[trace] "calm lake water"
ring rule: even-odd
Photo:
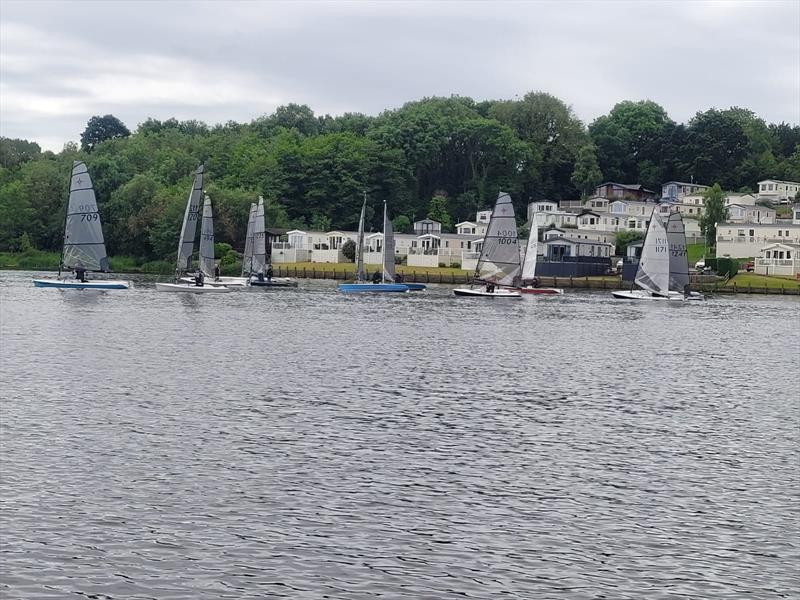
[[[303,281],[297,290],[260,290],[201,297],[156,293],[150,280],[138,279],[135,290],[103,293],[35,289],[29,273],[0,272],[2,409],[0,421],[0,595],[4,598],[399,598],[640,599],[797,598],[800,593],[800,358],[800,300],[788,297],[721,297],[693,305],[624,304],[603,293],[571,291],[561,298],[530,298],[507,302],[456,299],[447,285],[420,294],[353,297],[338,295],[333,281]]]

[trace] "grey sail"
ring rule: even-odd
[[[91,179],[83,161],[74,161],[70,185],[70,191],[65,222],[64,241],[61,264],[62,268],[73,270],[79,268],[88,271],[109,272],[109,266],[99,213]]]
[[[210,198],[205,196],[203,207],[201,230],[199,254],[199,268],[206,277],[213,277],[215,264],[213,221],[213,215]]]
[[[476,269],[476,279],[481,281],[494,283],[498,285],[511,286],[515,284],[515,279],[520,273],[520,254],[514,209],[511,198],[507,193],[500,192],[489,223]]]
[[[189,271],[191,268],[191,261],[195,240],[201,202],[204,174],[204,167],[201,165],[197,168],[192,188],[187,201],[178,247],[177,268],[178,273]]]
[[[253,230],[253,252],[251,272],[257,274],[266,272],[266,245],[265,218],[263,198],[259,196],[259,200],[256,211]]]
[[[242,272],[242,276],[246,276],[250,274],[252,269],[253,247],[253,229],[255,221],[256,207],[256,203],[251,203],[246,236],[246,240],[243,258]]]
[[[536,214],[534,213],[531,224],[528,242],[524,252],[524,256],[521,276],[524,281],[534,279],[537,260],[538,246],[538,225],[536,219]]]
[[[364,244],[365,215],[366,205],[366,192],[364,192],[364,199],[360,215],[358,232],[356,246],[356,281],[361,282],[366,281],[366,274],[364,268],[363,250]]]
[[[395,277],[395,243],[392,224],[388,216],[387,204],[384,201],[383,243],[383,253],[382,257],[383,269],[383,278],[384,282],[393,282]]]
[[[641,256],[634,281],[637,286],[651,293],[659,295],[667,295],[669,288],[669,282],[670,262],[668,249],[669,245],[664,224],[654,209],[644,240]]]
[[[686,285],[689,285],[689,269],[686,242],[685,229],[681,214],[677,211],[671,212],[667,221],[667,236],[669,247],[669,289],[674,291],[683,292]]]

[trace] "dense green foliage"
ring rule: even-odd
[[[250,204],[263,195],[268,227],[356,229],[364,191],[368,196],[368,229],[381,229],[382,200],[387,200],[397,232],[410,232],[413,221],[432,214],[451,224],[474,218],[477,210],[491,207],[499,189],[510,193],[521,216],[528,201],[572,199],[587,195],[600,180],[641,183],[655,191],[664,180],[718,182],[726,189],[754,188],[758,180],[768,178],[800,180],[800,126],[767,124],[745,109],[702,111],[685,125],[673,122],[663,108],[652,102],[622,102],[586,127],[566,104],[549,94],[535,92],[515,100],[477,102],[465,97],[426,98],[373,117],[357,114],[318,117],[306,106],[290,104],[247,124],[230,122],[212,127],[198,121],[146,120],[129,136],[127,128],[112,115],[90,119],[78,145],[70,142],[60,153],[42,152],[37,143],[0,137],[0,251],[60,250],[71,161],[85,160],[94,183],[109,252],[143,261],[172,260],[194,169],[202,162],[206,167],[206,191],[213,200],[217,240],[242,250]]]

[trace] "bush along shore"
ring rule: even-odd
[[[711,276],[692,276],[692,289],[707,294],[771,294],[800,295],[800,281],[787,278],[741,273],[729,279]],[[298,263],[298,264],[273,264],[275,276],[312,279],[353,280],[355,276],[354,264],[348,263]],[[401,274],[405,281],[419,283],[466,284],[471,282],[474,273],[455,268],[413,267],[398,265],[397,272]],[[11,270],[57,271],[60,257],[58,253],[32,251],[25,253],[0,253],[0,269]],[[621,280],[620,276],[609,275],[600,277],[539,277],[542,287],[606,290],[627,289],[630,284]],[[172,275],[175,264],[171,261],[144,261],[129,257],[114,257],[109,260],[114,273]],[[241,274],[241,263],[237,261],[220,265],[221,274],[234,276]],[[376,265],[366,265],[368,274],[379,267]]]

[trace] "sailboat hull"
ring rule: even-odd
[[[82,282],[75,280],[43,279],[33,279],[34,287],[47,288],[70,289],[84,289],[105,290],[126,289],[130,289],[130,282],[121,280],[102,280]]]
[[[457,288],[453,290],[455,295],[461,297],[475,297],[498,298],[521,298],[522,296],[519,291],[507,289],[497,289],[493,292],[489,292],[484,289]]]
[[[204,280],[205,285],[235,287],[243,287],[247,285],[247,278],[243,277],[220,277],[219,279],[207,278]],[[178,280],[183,283],[194,284],[195,280],[194,277],[183,277]]]
[[[697,301],[704,300],[704,295],[692,291],[688,297],[679,292],[670,291],[667,296],[656,296],[643,290],[625,290],[612,292],[612,298],[623,300],[646,301],[670,301],[674,302]]]
[[[170,292],[204,294],[213,293],[228,293],[232,291],[230,288],[219,286],[215,286],[207,285],[199,286],[187,284],[163,283],[156,283],[155,286],[157,291]]]
[[[338,290],[343,293],[401,293],[409,291],[409,286],[405,284],[389,283],[379,283],[375,284],[369,283],[344,283],[338,285]]]
[[[417,283],[405,283],[402,285],[406,285],[408,287],[409,291],[421,291],[426,289],[426,285],[425,284]]]
[[[521,287],[516,290],[524,294],[549,295],[564,295],[564,290],[560,288],[543,288],[525,287]]]
[[[260,281],[256,278],[251,278],[249,284],[250,286],[255,287],[277,288],[298,287],[298,283],[297,280],[290,278],[273,278],[270,280],[266,280]]]

